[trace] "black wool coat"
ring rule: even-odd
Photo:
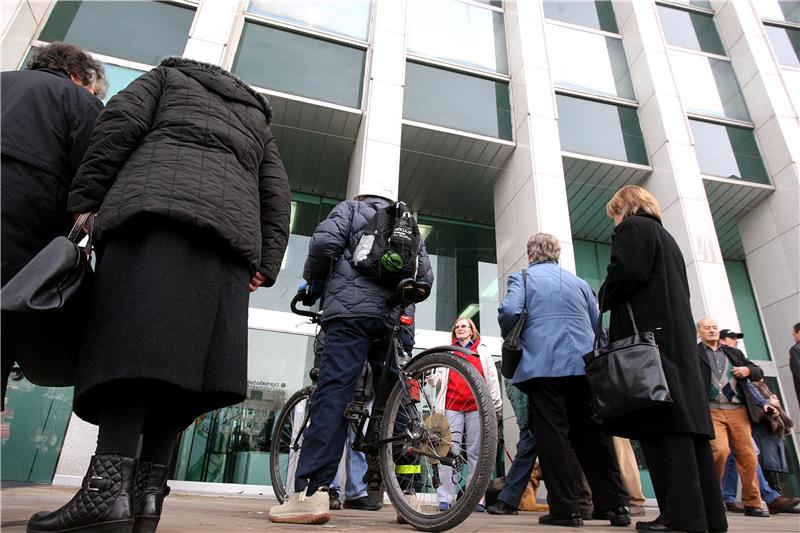
[[[278,274],[289,235],[290,194],[287,176],[270,127],[271,109],[266,99],[239,79],[217,66],[180,58],[168,58],[113,97],[99,119],[89,147],[69,192],[69,209],[73,212],[99,211],[96,239],[100,246],[118,230],[134,228],[138,219],[165,218],[200,230],[243,259],[253,275],[257,270],[266,277],[265,287],[272,285]]]
[[[763,370],[757,365],[747,358],[743,352],[735,348],[720,344],[720,348],[730,362],[733,367],[747,367],[750,371],[750,375],[747,379],[753,381],[757,381],[763,378]],[[747,408],[751,421],[756,423],[760,422],[763,417],[763,410],[757,404],[751,389],[745,385],[742,380],[737,380],[736,391],[738,396],[744,399],[744,404]],[[711,369],[704,343],[697,343],[696,352],[701,363],[700,367],[703,380],[706,385],[706,389],[707,397],[711,389]]]
[[[690,433],[713,438],[714,434],[709,412],[707,386],[703,380],[695,346],[696,334],[693,322],[685,263],[677,243],[656,218],[639,214],[628,217],[616,226],[612,240],[611,260],[607,270],[607,277],[600,291],[602,309],[611,311],[609,340],[613,341],[633,335],[633,328],[626,309],[626,302],[630,302],[637,327],[642,331],[658,329],[655,334],[673,403],[634,412],[619,418],[603,421],[609,432],[614,435],[633,438],[661,433]]]
[[[0,230],[2,234],[2,286],[55,237],[66,234],[74,223],[67,210],[67,191],[88,145],[97,118],[103,107],[102,102],[88,91],[71,81],[67,74],[47,69],[3,72],[0,78],[1,113],[0,134],[2,197]]]

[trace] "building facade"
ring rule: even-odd
[[[664,224],[681,246],[689,275],[694,320],[711,314],[723,327],[745,332],[744,350],[763,367],[771,388],[779,393],[795,421],[800,417],[788,364],[792,325],[800,320],[800,3],[771,0],[690,1],[410,0],[251,1],[186,0],[153,2],[3,1],[2,70],[22,69],[32,48],[59,40],[84,46],[105,63],[112,95],[167,56],[181,55],[225,67],[270,97],[274,112],[274,130],[292,187],[291,238],[276,286],[254,292],[250,300],[249,393],[245,403],[201,416],[182,436],[171,477],[197,489],[265,491],[270,484],[267,466],[271,426],[285,399],[306,383],[313,360],[313,327],[287,311],[299,283],[308,242],[316,224],[341,200],[372,189],[393,190],[416,212],[437,277],[431,298],[418,307],[416,346],[421,348],[448,343],[450,326],[457,316],[471,315],[496,355],[501,344],[495,313],[509,273],[524,267],[526,238],[539,231],[555,234],[562,244],[562,264],[599,288],[609,259],[612,227],[603,206],[621,185],[640,184],[655,194],[664,210]],[[3,479],[74,484],[84,472],[97,431],[70,414],[71,390],[36,388],[23,380],[12,383],[2,435]],[[800,422],[786,446],[795,475],[786,479],[798,493],[796,443]],[[504,429],[506,449],[513,450],[516,428],[509,408]]]

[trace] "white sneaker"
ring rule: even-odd
[[[279,523],[302,524],[324,524],[330,520],[329,505],[329,497],[327,492],[318,490],[310,496],[306,496],[305,491],[295,493],[281,505],[274,506],[269,510],[268,517],[273,522]]]

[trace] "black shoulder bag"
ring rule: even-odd
[[[27,379],[35,384],[45,386],[73,386],[80,342],[84,330],[94,276],[91,265],[92,239],[95,214],[83,214],[78,219],[67,237],[61,236],[54,239],[24,266],[0,291],[3,330],[3,357],[13,358],[19,365]],[[78,245],[84,224],[88,229],[88,242],[83,250]]]
[[[596,412],[601,418],[615,418],[637,410],[672,402],[668,386],[663,369],[659,350],[652,331],[640,332],[637,327],[630,304],[626,304],[634,332],[633,336],[615,341],[602,348],[599,347],[600,331],[602,324],[602,313],[598,318],[598,322],[595,330],[594,349],[583,356],[587,378],[593,395],[593,401]]]
[[[518,365],[522,357],[522,346],[521,337],[527,317],[527,286],[526,282],[527,274],[527,269],[523,269],[521,273],[523,285],[523,308],[511,330],[502,345],[502,349],[501,374],[507,379],[512,379]]]

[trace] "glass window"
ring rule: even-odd
[[[800,1],[770,0],[759,0],[752,3],[761,18],[776,20],[786,20],[784,21],[800,24]]]
[[[58,1],[39,37],[43,41],[64,41],[84,47],[95,52],[153,65],[157,64],[166,56],[182,56],[184,51],[195,12],[194,8],[163,2],[122,1],[108,2],[85,2]]]
[[[661,5],[657,5],[661,25],[667,41],[671,45],[718,54],[725,55],[725,51],[713,21],[713,17],[709,15],[672,8]]]
[[[631,99],[635,99],[622,40],[599,34],[547,23],[545,27],[552,76],[557,86],[591,91],[597,93]]]
[[[407,48],[409,52],[475,68],[508,74],[508,66],[503,13],[454,0],[411,0],[408,5],[408,17]]]
[[[677,3],[693,6],[710,10],[713,10],[710,2],[706,0],[671,0],[672,2]]]
[[[760,183],[769,184],[768,176],[760,155],[752,130],[744,128],[722,125],[696,120],[689,120],[694,139],[696,152],[701,172],[709,175],[735,179],[741,179]]]
[[[769,25],[765,25],[765,29],[778,63],[784,66],[796,67],[800,67],[800,30]]]
[[[269,470],[269,451],[274,420],[290,395],[310,383],[308,372],[313,366],[313,337],[250,329],[248,340],[248,397],[242,403],[207,413],[199,417],[182,435],[173,479],[180,480],[263,485],[271,485]]]
[[[647,164],[646,151],[636,109],[557,94],[558,119],[561,148],[566,151],[641,164]]]
[[[745,261],[724,260],[727,273],[729,285],[732,292],[737,315],[744,338],[748,358],[756,360],[771,360],[770,353],[766,341],[754,294]],[[719,328],[725,328],[725,325],[720,325]]]
[[[112,64],[104,63],[105,72],[109,83],[109,91],[107,97],[103,100],[106,104],[110,98],[128,86],[134,80],[144,73],[142,71]]]
[[[508,83],[479,77],[408,61],[406,65],[406,84],[404,94],[404,118],[411,120],[508,140],[512,138],[510,99]]]
[[[418,220],[430,259],[434,277],[434,283],[430,297],[417,306],[415,320],[416,328],[449,331],[458,316],[468,316],[476,323],[482,336],[500,336],[496,312],[502,295],[498,296],[495,238],[494,229],[488,226],[419,215]]]
[[[703,55],[677,50],[670,50],[670,57],[679,91],[686,111],[707,114],[748,121],[750,120],[741,91],[733,70],[729,61],[719,59]]]
[[[619,33],[612,6],[611,1],[601,0],[594,1],[590,0],[544,0],[543,4],[545,17],[552,19],[611,32]]]
[[[325,101],[360,109],[366,56],[366,50],[246,21],[232,70],[244,80],[256,86]]]
[[[289,305],[303,279],[303,270],[311,236],[319,222],[326,218],[330,211],[338,202],[334,200],[299,194],[293,194],[291,205],[290,220],[290,235],[288,244],[275,285],[268,288],[259,288],[250,295],[250,307],[289,312]]]
[[[371,0],[323,1],[301,1],[251,0],[246,11],[256,14],[317,30],[322,30],[366,41],[368,37]]]

